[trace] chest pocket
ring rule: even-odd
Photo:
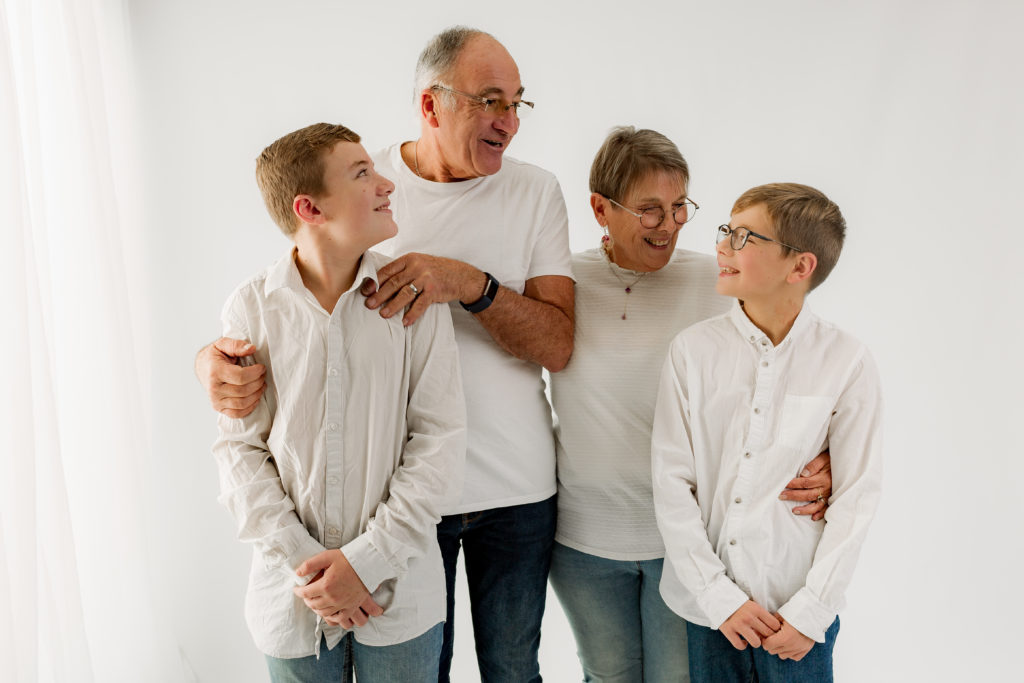
[[[778,438],[780,445],[803,450],[819,447],[824,444],[826,438],[833,405],[832,399],[828,397],[793,395],[785,395],[780,420]]]

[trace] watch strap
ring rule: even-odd
[[[496,297],[499,289],[500,283],[490,273],[484,272],[486,277],[486,281],[483,293],[477,300],[468,304],[460,302],[460,305],[466,310],[474,314],[480,313],[491,305]]]

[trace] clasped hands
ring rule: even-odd
[[[814,641],[798,631],[781,617],[778,613],[772,614],[752,600],[748,600],[718,628],[736,649],[743,650],[749,645],[753,647],[761,647],[767,652],[784,660],[789,659],[800,661],[813,647]]]
[[[347,628],[366,625],[369,618],[383,614],[383,608],[378,605],[353,569],[341,550],[333,549],[324,551],[308,559],[297,568],[296,574],[300,576],[315,575],[306,585],[292,588],[295,595],[302,598],[308,608],[323,618],[326,623]]]

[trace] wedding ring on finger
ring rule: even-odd
[[[817,497],[815,502],[820,503],[824,501],[824,497],[823,497],[822,493],[819,493]]]
[[[414,284],[410,282],[408,286],[412,291],[415,297],[419,295],[420,291]]]

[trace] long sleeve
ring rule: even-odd
[[[829,425],[829,444],[833,482],[833,494],[825,518],[826,522],[804,585],[779,611],[797,630],[818,642],[824,642],[825,632],[845,603],[845,590],[851,579],[868,527],[876,509],[881,492],[882,452],[881,440],[882,400],[880,384],[873,360],[865,349],[859,363],[853,366],[849,379],[835,406]]]
[[[652,430],[652,468],[655,515],[666,547],[667,571],[674,571],[679,581],[693,596],[711,623],[711,628],[717,628],[749,598],[727,575],[725,566],[715,552],[709,539],[695,493],[697,489],[697,475],[690,419],[690,407],[686,371],[685,355],[678,338],[671,344],[661,377]]]
[[[404,575],[412,558],[424,556],[431,545],[436,545],[435,525],[440,521],[441,511],[461,495],[466,441],[465,408],[457,349],[448,305],[435,305],[408,331],[407,356],[410,376],[406,414],[408,437],[403,446],[399,465],[391,477],[386,497],[377,507],[364,532],[341,548],[366,587],[373,592],[383,581]]]
[[[218,465],[221,493],[218,500],[226,506],[236,520],[238,538],[244,542],[252,543],[267,565],[286,571],[297,584],[305,581],[293,573],[303,561],[325,549],[308,531],[296,513],[294,503],[283,487],[274,458],[267,444],[273,421],[273,412],[265,395],[251,415],[238,419],[218,415],[219,435],[213,446],[213,454]],[[235,295],[226,303],[222,317],[224,336],[241,339],[252,339],[250,327],[245,321],[244,307]],[[262,360],[263,349],[257,351],[256,358]]]

